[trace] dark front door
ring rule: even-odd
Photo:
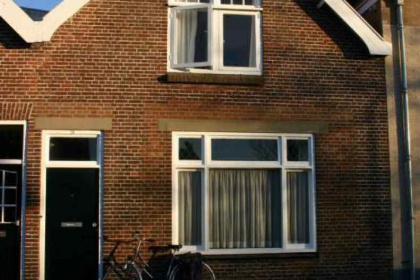
[[[99,169],[93,169],[81,168],[76,169],[68,168],[48,168],[46,182],[46,219],[45,252],[45,280],[70,279],[91,280],[98,279],[98,200],[99,178]]]
[[[20,241],[20,227],[19,223],[20,215],[21,169],[20,165],[11,166],[0,165],[0,268],[0,280],[15,280],[19,279]]]

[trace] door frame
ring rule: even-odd
[[[26,120],[0,120],[0,125],[21,125],[23,129],[22,158],[18,163],[16,160],[0,160],[1,164],[22,164],[21,177],[21,200],[20,226],[20,247],[19,258],[20,256],[19,271],[20,279],[23,280],[25,279],[25,236],[26,214],[26,197],[27,177],[26,173],[27,163],[27,155],[28,133],[28,126]]]
[[[99,169],[98,212],[98,279],[102,279],[102,266],[103,222],[103,140],[104,136],[102,131],[64,130],[44,130],[42,133],[42,143],[41,176],[40,205],[40,250],[39,254],[40,264],[40,280],[45,280],[45,247],[46,225],[46,192],[47,168],[82,168]],[[49,145],[51,137],[76,138],[97,138],[97,161],[49,161]]]

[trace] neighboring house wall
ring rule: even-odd
[[[403,179],[404,174],[401,168],[401,163],[403,159],[404,150],[402,134],[400,88],[399,81],[400,77],[398,64],[399,50],[397,43],[397,33],[395,15],[395,1],[382,1],[384,35],[386,39],[394,43],[393,55],[386,59],[387,92],[388,98],[389,126],[391,171],[391,183],[393,206],[393,223],[394,265],[396,279],[406,279],[407,274],[401,274],[401,270],[406,273],[410,262],[409,228],[407,201],[407,191]],[[415,234],[415,253],[417,274],[416,279],[420,279],[420,233],[419,229],[420,223],[420,215],[419,210],[420,202],[420,132],[418,124],[420,120],[420,57],[419,53],[420,45],[420,3],[415,0],[405,0],[403,8],[404,16],[408,79],[408,88],[411,132],[412,154],[412,167]]]
[[[159,121],[163,119],[222,121],[250,121],[269,122],[263,128],[239,126],[242,132],[267,130],[271,122],[318,122],[329,125],[326,133],[314,133],[315,150],[317,253],[211,257],[209,262],[215,270],[218,279],[391,279],[392,269],[391,199],[389,185],[388,123],[384,58],[369,56],[363,44],[326,6],[318,10],[313,0],[263,0],[264,85],[234,85],[203,84],[169,83],[165,80],[167,65],[167,0],[127,1],[105,1],[93,0],[59,29],[48,43],[27,45],[0,19],[0,120],[29,120],[28,159],[28,181],[25,266],[27,280],[39,277],[40,233],[41,129],[36,127],[36,118],[112,118],[112,129],[105,131],[104,165],[104,234],[113,237],[130,237],[131,230],[137,230],[145,237],[152,237],[164,244],[171,242],[172,213],[171,132],[159,128]],[[299,129],[297,124],[290,127],[280,125],[272,129],[288,132]],[[215,123],[211,129],[218,130]]]

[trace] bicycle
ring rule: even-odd
[[[170,253],[170,262],[164,280],[182,280],[191,279],[216,280],[215,275],[210,266],[201,259],[198,261],[199,267],[198,276],[197,271],[193,270],[189,266],[189,260],[196,258],[202,255],[198,253],[194,254],[190,253],[176,254],[182,247],[182,245],[176,245],[156,246],[154,239],[140,239],[137,234],[133,234],[133,239],[112,239],[104,238],[105,241],[115,243],[115,244],[109,255],[104,260],[104,275],[102,279],[138,280],[146,280],[157,279],[151,268],[150,262],[153,261],[158,253]],[[128,256],[126,262],[122,263],[118,263],[115,253],[121,244],[130,244],[136,242],[138,243],[132,255]],[[148,249],[152,251],[152,255],[148,262],[145,262],[141,256],[141,251],[142,245],[146,242],[152,245]],[[183,268],[188,267],[187,271]]]

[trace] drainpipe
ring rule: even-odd
[[[403,11],[404,0],[397,0],[397,28],[399,45],[400,55],[400,72],[401,78],[400,83],[402,103],[404,135],[405,153],[404,157],[405,177],[405,182],[407,194],[408,214],[410,229],[409,243],[411,256],[410,265],[410,279],[415,280],[415,256],[414,233],[413,197],[412,174],[411,144],[410,136],[411,136],[410,126],[408,94],[407,68],[406,53],[404,32]]]

